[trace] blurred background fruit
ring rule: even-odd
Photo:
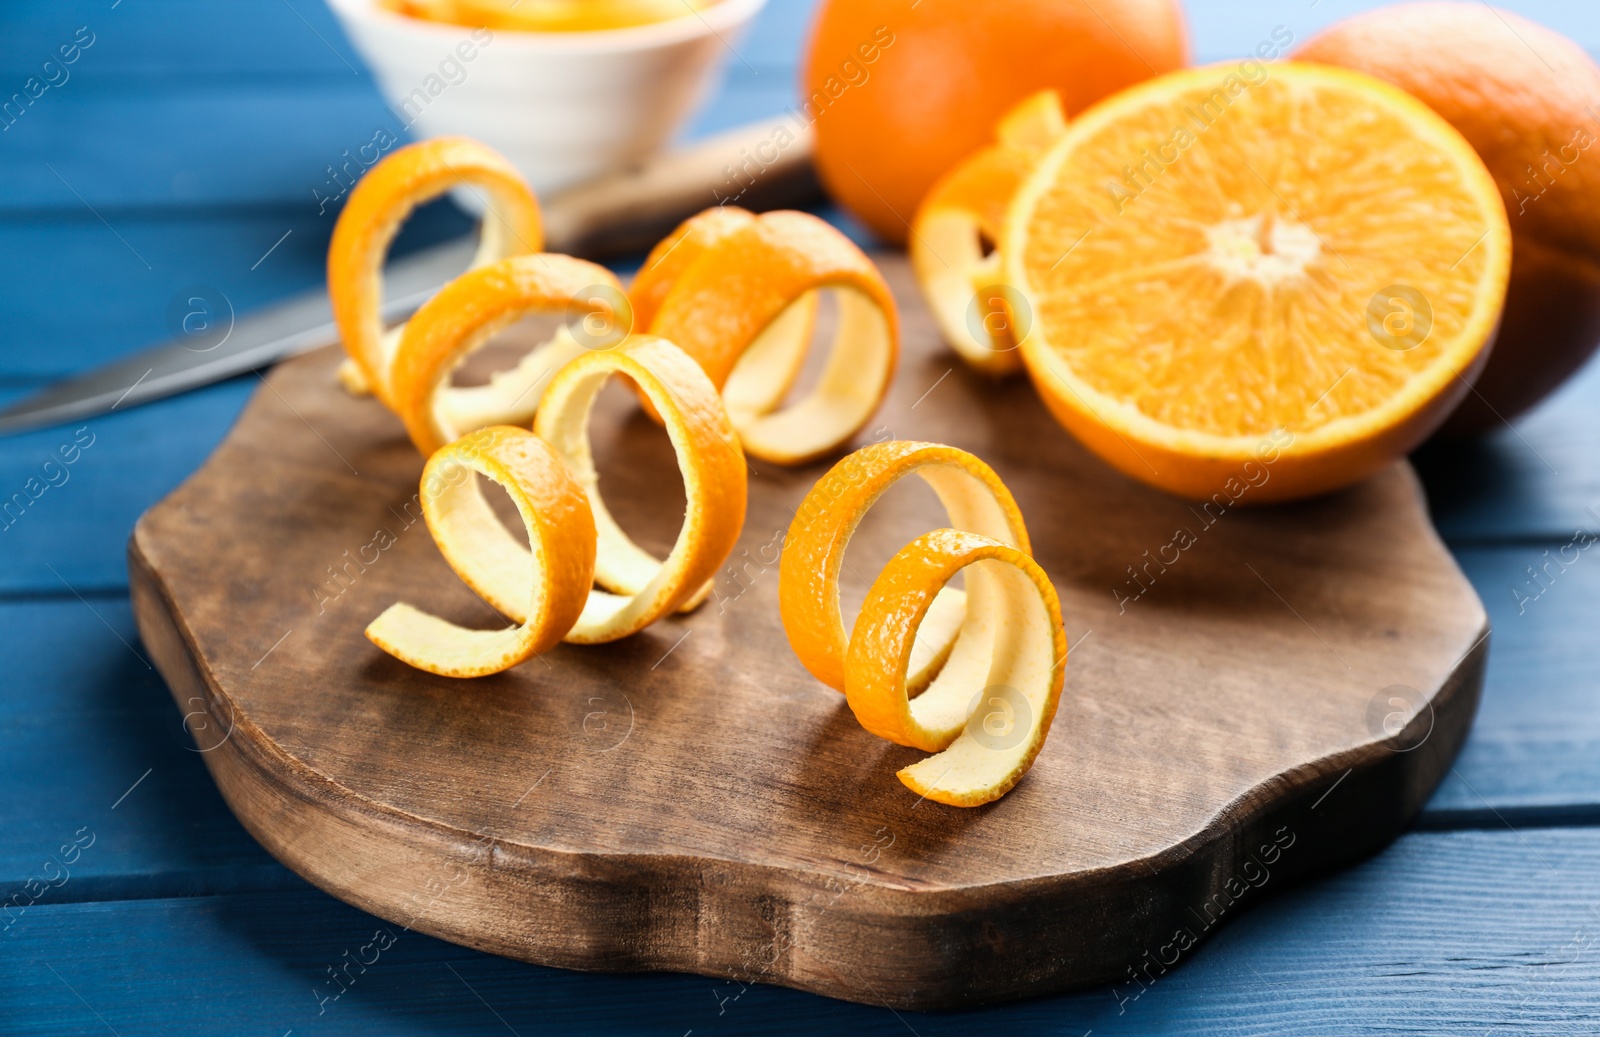
[[[1186,63],[1187,31],[1177,0],[919,0],[822,0],[802,68],[802,99],[817,132],[816,162],[823,183],[836,199],[887,241],[903,244],[918,204],[938,176],[989,141],[996,121],[1024,97],[1049,87],[1058,90],[1069,116],[1110,93]]]
[[[1511,278],[1500,333],[1482,376],[1444,428],[1442,435],[1469,435],[1492,430],[1536,404],[1583,364],[1600,342],[1600,147],[1600,67],[1574,42],[1535,23],[1481,3],[1425,2],[1382,8],[1346,20],[1313,37],[1293,57],[1360,70],[1408,90],[1453,124],[1477,150],[1498,184],[1510,218],[1514,242]]]

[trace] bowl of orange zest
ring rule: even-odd
[[[418,137],[470,136],[482,140],[507,157],[538,192],[551,193],[638,164],[663,149],[707,96],[718,69],[766,0],[326,0],[343,30],[370,70],[396,121]]]

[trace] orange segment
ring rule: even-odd
[[[1076,119],[1019,192],[1009,213],[1001,247],[1007,280],[1033,309],[1032,332],[1021,345],[1030,374],[1053,413],[1085,444],[1127,474],[1181,495],[1266,501],[1311,495],[1355,482],[1402,455],[1435,428],[1464,393],[1485,358],[1506,289],[1510,234],[1498,191],[1474,152],[1454,129],[1412,97],[1366,76],[1321,66],[1247,63],[1174,72],[1113,97]]]
[[[329,248],[327,267],[328,288],[335,321],[354,366],[340,372],[347,386],[371,389],[384,403],[389,403],[389,369],[402,329],[385,330],[381,317],[383,265],[390,246],[401,225],[416,207],[462,185],[475,190],[485,199],[486,211],[481,227],[479,248],[470,266],[478,267],[511,255],[539,252],[543,238],[540,210],[531,189],[507,159],[484,145],[463,136],[433,139],[400,148],[379,162],[354,186],[336,224]]]
[[[673,280],[651,322],[650,331],[677,343],[700,364],[722,394],[748,453],[784,465],[810,461],[846,443],[872,416],[886,393],[898,357],[898,316],[890,291],[870,259],[834,227],[807,213],[770,212],[737,227],[707,248]],[[839,302],[839,327],[818,386],[794,404],[782,408],[782,398],[798,367],[797,352],[807,345],[817,291],[834,289]]]
[[[846,668],[846,698],[864,728],[891,741],[938,754],[898,771],[901,781],[924,797],[954,806],[973,807],[1001,798],[1027,772],[1044,743],[1057,709],[1063,684],[1067,652],[1058,597],[1048,577],[1026,552],[972,532],[942,529],[921,536],[900,551],[874,582],[851,640]],[[982,630],[965,631],[947,663],[920,697],[909,699],[907,679],[916,635],[940,589],[962,569],[967,570],[969,614],[982,617]]]
[[[413,666],[445,677],[474,677],[500,672],[555,646],[578,619],[590,595],[596,550],[596,533],[585,494],[565,464],[549,446],[526,430],[497,426],[472,433],[435,453],[424,468],[420,495],[425,521],[439,548],[458,575],[481,596],[519,624],[495,631],[464,628],[404,603],[392,605],[369,625],[365,634],[378,647]],[[531,550],[516,541],[490,509],[473,477],[474,471],[494,481],[510,495],[523,522]]]
[[[654,336],[634,336],[610,350],[586,353],[566,365],[552,379],[538,408],[533,429],[563,457],[587,495],[599,541],[593,579],[607,591],[596,591],[566,639],[578,643],[601,643],[632,634],[673,610],[705,600],[716,571],[731,554],[742,528],[746,505],[746,464],[736,435],[711,382],[695,362],[674,344]],[[678,460],[686,496],[685,521],[665,562],[639,547],[617,524],[604,503],[589,441],[588,418],[595,396],[614,374],[629,378],[662,416]]]
[[[405,327],[392,362],[391,401],[419,450],[426,455],[460,435],[480,426],[529,422],[538,404],[540,387],[561,366],[587,350],[608,348],[621,339],[631,324],[623,289],[611,271],[592,263],[555,253],[515,256],[464,273],[422,306]],[[529,351],[515,367],[495,373],[485,386],[451,387],[450,374],[495,334],[529,313],[582,314],[578,322],[562,326],[549,341]]]
[[[1000,239],[1006,210],[1017,189],[1042,156],[1045,148],[1066,129],[1066,121],[1059,94],[1050,89],[1030,96],[1005,115],[995,129],[999,142],[974,153],[938,180],[921,203],[913,224],[908,249],[917,282],[947,342],[971,367],[999,376],[1021,370],[1022,362],[1000,279],[1000,256],[995,249]]]
[[[849,641],[840,606],[839,578],[848,542],[867,511],[898,479],[915,472],[935,491],[944,506],[951,524],[980,533],[1028,553],[1031,549],[1023,518],[1012,496],[993,469],[968,452],[940,444],[892,441],[865,447],[840,460],[812,489],[799,507],[786,537],[780,560],[779,596],[781,617],[790,644],[806,669],[828,686],[845,692],[845,662]],[[969,604],[967,595],[953,587],[938,590],[909,662],[908,683],[914,691],[926,685],[946,662],[957,642],[977,638],[988,619]]]

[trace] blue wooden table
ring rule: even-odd
[[[125,541],[136,518],[197,466],[222,437],[258,381],[252,375],[169,401],[0,441],[0,498],[25,490],[33,500],[0,531],[0,903],[0,1019],[0,1033],[226,1034],[577,1033],[945,1034],[997,1030],[1016,1034],[1593,1033],[1600,1028],[1600,683],[1594,620],[1600,613],[1600,552],[1545,567],[1600,526],[1600,368],[1593,365],[1539,411],[1481,444],[1419,457],[1437,524],[1489,608],[1495,631],[1483,707],[1467,747],[1413,830],[1373,860],[1265,900],[1148,988],[1104,988],[955,1015],[912,1015],[692,976],[578,974],[506,961],[403,931],[313,890],[260,849],[224,807],[161,680],[146,662],[126,601]],[[240,313],[319,282],[331,220],[312,199],[324,167],[392,121],[365,70],[317,0],[7,0],[0,8],[0,96],[10,96],[64,43],[83,47],[69,74],[0,132],[0,400],[168,336],[168,302],[195,285],[222,292]],[[731,62],[725,87],[691,132],[701,133],[779,111],[793,99],[793,67],[809,4],[775,0]],[[1191,0],[1196,53],[1205,60],[1238,55],[1281,24],[1299,38],[1367,3]],[[1600,48],[1600,12],[1565,2],[1505,4]],[[383,928],[397,931],[378,962],[336,989],[328,974]],[[462,214],[435,206],[406,233],[407,248],[465,230]]]

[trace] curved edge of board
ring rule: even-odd
[[[1464,742],[1480,697],[1488,648],[1488,623],[1480,602],[1478,637],[1407,729],[1288,771],[1251,789],[1218,812],[1202,830],[1155,856],[1110,868],[968,889],[922,888],[863,882],[840,893],[826,875],[713,858],[560,850],[460,830],[366,799],[306,765],[268,738],[226,695],[203,662],[143,544],[143,519],[128,543],[134,612],[145,644],[180,705],[203,700],[210,715],[231,719],[193,732],[207,766],[234,815],[273,856],[321,889],[399,926],[503,956],[572,969],[681,971],[746,983],[770,982],[851,1001],[917,1010],[954,1008],[1108,982],[1115,997],[1133,997],[1189,956],[1210,933],[1268,890],[1358,860],[1385,846],[1416,816]],[[820,898],[828,900],[828,911],[808,911]],[[1454,565],[1435,535],[1432,546]]]

